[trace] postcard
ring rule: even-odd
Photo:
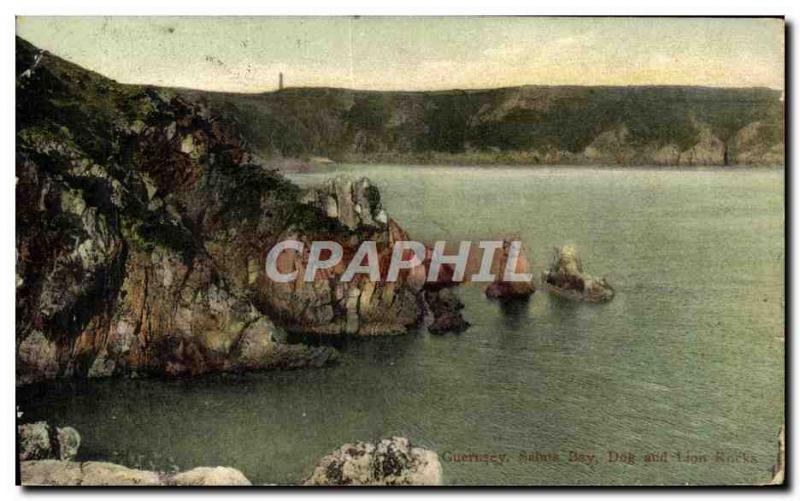
[[[16,463],[18,485],[33,486],[753,486],[785,483],[785,26],[781,17],[19,17],[16,21]]]

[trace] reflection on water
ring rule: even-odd
[[[497,301],[501,313],[504,324],[508,329],[516,331],[530,326],[531,319],[528,314],[530,305],[530,298],[513,298],[515,299]]]
[[[18,397],[25,420],[47,419],[55,424],[75,426],[83,435],[82,456],[166,469],[230,464],[256,482],[295,483],[308,475],[318,458],[344,443],[398,434],[439,452],[506,453],[513,460],[502,465],[444,463],[445,482],[456,484],[717,484],[767,481],[775,455],[775,435],[783,419],[783,172],[776,170],[562,169],[341,166],[332,171],[368,176],[381,188],[387,211],[417,240],[477,240],[486,235],[518,233],[528,249],[535,272],[549,265],[553,247],[571,242],[579,248],[586,272],[607,277],[618,293],[611,303],[600,305],[574,304],[539,290],[526,302],[500,303],[486,298],[481,287],[464,286],[458,292],[472,327],[460,335],[432,336],[423,330],[399,337],[325,340],[343,350],[339,365],[319,370],[212,376],[190,380],[118,380],[62,383],[21,388]],[[678,450],[712,454],[717,450],[753,453],[758,462],[722,464],[642,463],[644,453]],[[609,450],[639,454],[636,464],[569,464],[569,452],[593,452],[604,458]],[[519,456],[537,451],[561,453],[559,464],[520,462]],[[301,184],[320,182],[327,173],[294,176]]]

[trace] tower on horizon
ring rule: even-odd
[[[279,90],[283,90],[283,73],[281,72],[279,72]]]

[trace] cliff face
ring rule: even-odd
[[[355,293],[337,294],[322,275],[301,292],[290,290],[279,296],[263,272],[266,253],[278,239],[290,234],[306,240],[329,239],[348,243],[348,249],[375,235],[403,231],[384,214],[377,221],[351,220],[346,222],[305,199],[302,191],[275,172],[254,163],[236,127],[205,106],[167,90],[119,84],[64,61],[17,39],[16,251],[17,379],[21,383],[62,376],[101,376],[137,373],[191,375],[210,371],[321,366],[335,357],[333,349],[282,343],[281,330],[362,333],[394,332],[419,323],[427,311],[422,289],[403,278],[394,286],[396,300],[387,297],[374,304],[392,330],[376,324],[370,329],[329,327],[368,324],[369,309],[348,308]],[[300,295],[311,303],[329,307],[325,317],[305,318],[306,309],[292,309]],[[367,190],[372,205],[381,203],[375,188]]]
[[[688,87],[523,87],[474,91],[412,92],[370,92],[339,89],[292,89],[256,95],[179,91],[184,95],[203,100],[212,108],[241,124],[244,136],[264,158],[326,156],[340,161],[568,164],[653,165],[777,165],[783,163],[783,103],[780,91],[759,88],[735,89]]]

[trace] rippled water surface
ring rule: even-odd
[[[460,292],[471,328],[461,335],[436,336],[423,332],[397,337],[347,341],[339,366],[316,370],[205,377],[190,381],[115,380],[26,387],[17,392],[24,422],[41,418],[75,427],[83,434],[82,456],[161,470],[223,464],[239,468],[254,482],[296,483],[305,477],[319,458],[343,443],[400,434],[449,458],[457,454],[506,454],[507,461],[500,464],[443,462],[445,481],[450,484],[718,484],[767,482],[777,452],[776,435],[783,419],[784,293],[784,176],[782,170],[511,168],[340,166],[324,172],[291,176],[298,184],[311,184],[337,173],[368,176],[380,187],[386,210],[418,240],[469,240],[515,234],[525,242],[537,273],[549,263],[553,245],[577,244],[587,272],[608,277],[618,296],[607,305],[571,304],[537,292],[528,303],[503,306],[485,299],[480,289],[465,286]],[[521,454],[559,453],[559,463],[521,461]],[[634,464],[608,462],[609,451],[635,454]],[[570,463],[570,452],[597,456],[597,464]],[[668,453],[667,463],[644,463],[644,455]],[[706,462],[678,462],[689,454]],[[718,450],[728,461],[716,461]]]

